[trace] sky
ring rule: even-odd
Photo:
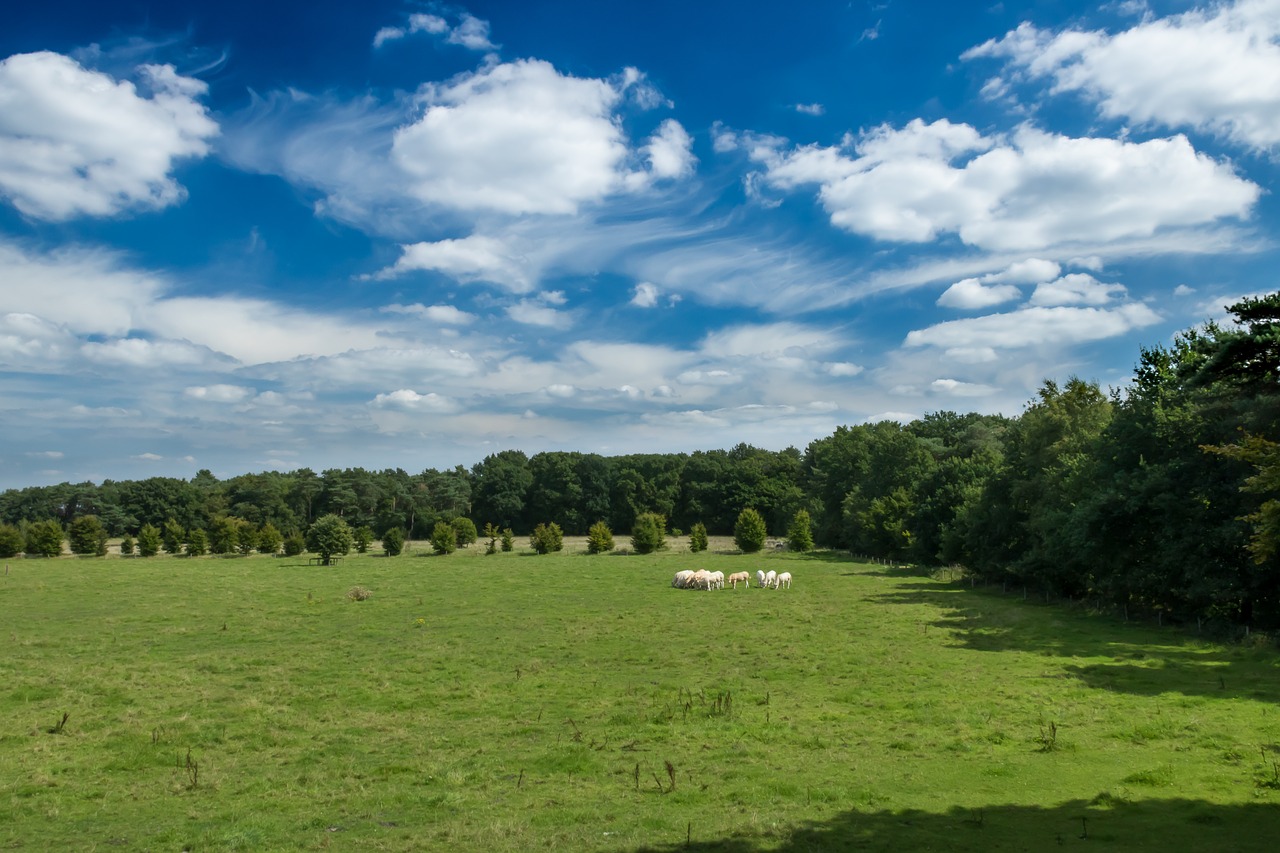
[[[1019,414],[1045,381],[1079,377],[1112,389],[1126,384],[1142,350],[1215,317],[1237,297],[1276,290],[1280,132],[1280,0],[1075,2],[661,0],[506,2],[52,2],[7,9],[0,51],[0,489],[53,483],[345,467],[453,468],[506,449],[624,454],[753,446],[802,449],[842,426],[948,411]]]

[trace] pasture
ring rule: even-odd
[[[1280,674],[1272,649],[1217,645],[1168,629],[1128,624],[825,553],[738,555],[718,541],[703,555],[675,549],[653,555],[481,554],[481,546],[449,556],[351,557],[330,569],[308,565],[306,557],[9,560],[0,588],[0,847],[7,849],[291,850],[941,850],[1273,850],[1280,831]],[[795,575],[791,590],[675,590],[668,585],[676,570],[702,567],[726,572],[772,568]],[[367,601],[347,597],[357,584],[371,592]]]

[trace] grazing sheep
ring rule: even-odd
[[[765,575],[764,586],[767,588],[775,586],[777,581],[777,571],[771,570]]]
[[[766,585],[765,581],[767,576],[763,570],[758,570],[756,574],[757,579],[759,587],[764,588]]]
[[[712,588],[723,589],[725,582],[725,576],[723,572],[718,570],[711,573],[710,580]]]
[[[790,572],[784,572],[776,576],[775,585],[775,589],[779,589],[784,586],[790,589],[792,581],[792,576]]]
[[[676,573],[672,581],[672,587],[677,588],[686,588],[695,573],[693,570],[684,570]]]
[[[708,590],[712,589],[712,573],[705,570],[698,570],[693,576],[691,584],[691,588]]]
[[[728,576],[728,580],[734,590],[736,589],[737,583],[741,581],[748,587],[750,586],[750,574],[745,571],[733,573]]]

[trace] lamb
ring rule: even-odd
[[[765,581],[766,575],[763,570],[758,570],[756,574],[757,579],[759,587],[764,588],[766,585]]]
[[[774,587],[777,582],[777,572],[771,569],[765,576],[763,584],[765,588]]]
[[[790,572],[784,572],[776,576],[775,585],[775,589],[779,589],[784,586],[790,589],[792,581],[792,576]]]
[[[736,589],[737,583],[741,581],[745,586],[749,587],[750,583],[750,574],[745,571],[729,574],[727,581],[732,584],[732,588]]]
[[[718,570],[711,573],[710,580],[713,588],[719,589],[723,589],[725,582],[725,576],[723,572]]]

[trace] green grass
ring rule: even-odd
[[[1273,850],[1280,827],[1280,661],[1269,649],[1224,646],[828,555],[732,555],[720,541],[706,554],[606,555],[481,554],[482,545],[447,557],[351,557],[332,569],[309,566],[304,558],[10,560],[0,594],[0,848],[200,850],[813,850]],[[791,570],[793,590],[672,590],[670,576],[687,567]],[[372,592],[365,602],[346,597],[357,584]]]

